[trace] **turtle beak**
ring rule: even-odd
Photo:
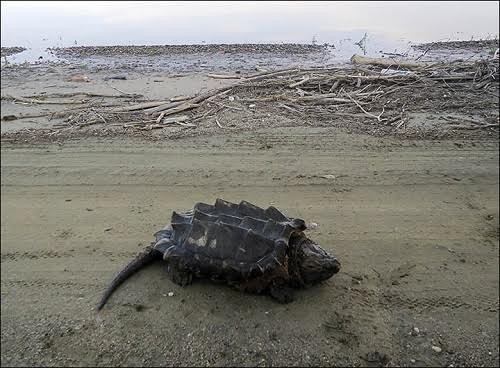
[[[322,260],[320,269],[316,272],[315,278],[315,282],[320,282],[328,279],[334,275],[335,274],[339,272],[340,268],[340,262],[334,257],[327,256],[329,257],[327,258]]]
[[[332,258],[326,267],[326,273],[330,275],[333,275],[339,272],[341,266],[339,261],[335,258],[333,256]],[[329,275],[327,278],[330,277]]]
[[[303,246],[302,250],[303,254],[302,262],[300,266],[301,270],[301,275],[306,284],[313,284],[330,278],[340,270],[340,263],[336,258],[329,254],[317,244],[311,242]]]

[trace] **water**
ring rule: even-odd
[[[409,52],[411,44],[434,41],[498,38],[499,2],[312,2],[162,2],[140,1],[116,2],[87,2],[1,1],[1,46],[23,46],[29,48],[25,52],[9,57],[10,62],[35,61],[42,55],[44,60],[55,60],[53,56],[45,52],[46,48],[80,45],[134,45],[228,43],[326,43],[335,45],[335,56],[341,58],[347,57],[355,53],[374,55],[383,51],[402,54]],[[365,42],[358,43],[366,35]]]

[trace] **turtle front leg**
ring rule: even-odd
[[[167,267],[167,271],[170,279],[171,279],[171,281],[178,285],[182,287],[184,287],[191,284],[193,279],[193,274],[188,270],[179,266],[178,264],[173,263],[169,263]]]
[[[273,283],[270,287],[269,292],[271,296],[279,302],[284,304],[292,302],[294,299],[294,291],[288,284],[284,283]]]

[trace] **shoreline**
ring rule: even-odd
[[[328,43],[318,44],[294,43],[285,43],[211,43],[139,45],[102,45],[98,46],[86,45],[82,46],[46,47],[42,52],[61,58],[67,57],[71,59],[101,57],[134,56],[149,57],[175,55],[210,54],[228,54],[299,55],[326,54],[340,50],[342,46]],[[410,45],[410,49],[415,51],[408,57],[417,56],[415,52],[425,50],[430,51],[471,50],[483,56],[494,53],[500,44],[498,39],[486,40],[437,41],[417,43]],[[1,56],[12,56],[31,49],[22,46],[2,47]],[[358,45],[361,51],[365,49],[366,43],[353,41],[352,45]],[[388,50],[379,50],[380,55],[392,55]]]

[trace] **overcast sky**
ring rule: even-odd
[[[1,1],[1,46],[33,46],[43,41],[52,45],[68,45],[76,40],[78,44],[97,45],[122,44],[170,44],[193,43],[274,42],[311,42],[314,35],[319,42],[330,42],[345,35],[367,31],[374,34],[420,42],[448,39],[466,39],[498,36],[499,18],[499,2],[312,2],[287,1],[279,2],[197,2],[115,1],[111,2],[47,1]]]

